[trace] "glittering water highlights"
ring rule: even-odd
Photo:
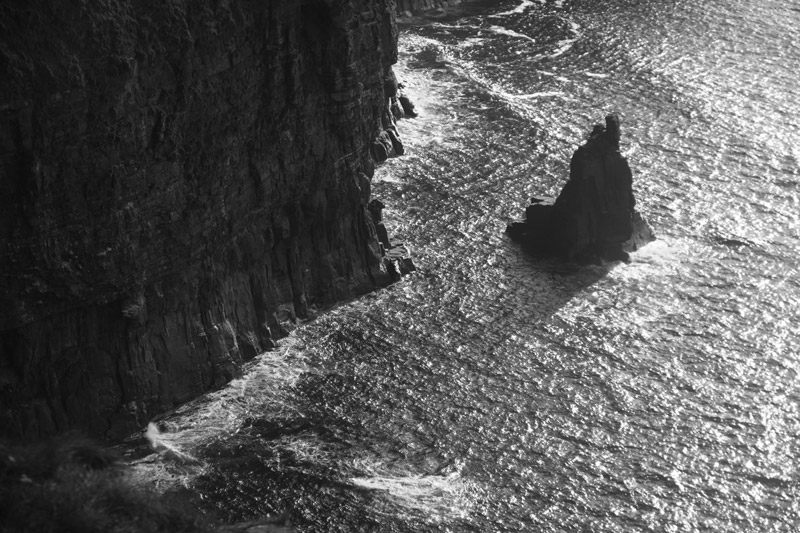
[[[800,219],[800,109],[795,72],[800,72],[800,12],[789,0],[688,2],[682,1],[484,1],[468,2],[447,15],[415,20],[402,28],[399,73],[421,116],[399,123],[408,153],[378,168],[373,191],[388,206],[384,212],[390,232],[412,246],[419,271],[393,287],[324,313],[298,328],[277,352],[265,354],[244,378],[166,419],[158,436],[196,460],[196,465],[149,457],[139,462],[143,473],[190,488],[230,519],[286,511],[300,531],[795,531],[800,520],[800,378]],[[521,216],[531,195],[555,195],[567,180],[569,157],[592,124],[614,109],[623,117],[623,150],[632,165],[639,208],[654,224],[659,240],[633,255],[632,264],[582,267],[530,258],[504,236],[505,221]]]

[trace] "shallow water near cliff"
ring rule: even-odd
[[[800,71],[800,13],[789,0],[691,2],[687,1],[471,1],[443,16],[416,19],[402,27],[399,74],[421,115],[399,124],[408,152],[377,169],[373,191],[385,204],[389,232],[412,247],[419,271],[392,287],[320,315],[252,363],[245,377],[168,417],[155,437],[189,455],[191,460],[147,459],[138,468],[161,483],[184,484],[230,520],[286,512],[300,531],[793,531],[800,521],[800,378],[800,274],[800,125],[795,73]],[[569,157],[594,123],[616,110],[623,120],[623,151],[630,161],[639,208],[655,227],[659,240],[634,254],[632,264],[583,267],[531,258],[503,234],[507,220],[521,217],[531,195],[556,195],[567,178]]]

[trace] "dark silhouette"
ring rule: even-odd
[[[627,161],[619,151],[621,131],[618,117],[613,114],[607,116],[605,126],[597,124],[590,133],[585,144],[577,149],[571,159],[569,180],[554,203],[536,198],[526,211],[526,222],[509,224],[508,231],[512,237],[525,243],[537,251],[555,253],[567,259],[588,262],[629,260],[629,252],[654,239],[651,228],[635,209],[635,200],[632,189],[632,173]]]

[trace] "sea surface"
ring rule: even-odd
[[[420,115],[398,123],[408,153],[379,167],[372,192],[387,205],[384,215],[390,234],[412,248],[418,271],[389,288],[319,314],[250,365],[244,378],[175,412],[150,430],[150,439],[175,452],[139,459],[137,469],[160,488],[190,490],[228,521],[282,512],[300,532],[620,532],[763,532],[800,530],[800,76],[800,5],[794,0],[538,0],[481,1],[401,23],[398,74]],[[532,195],[556,195],[567,180],[570,155],[609,111],[622,119],[622,150],[633,170],[638,207],[654,227],[658,240],[635,253],[629,265],[580,266],[530,257],[504,234],[507,221],[522,217]]]

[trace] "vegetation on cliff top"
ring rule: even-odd
[[[0,442],[0,530],[10,533],[34,531],[47,533],[90,532],[134,533],[145,532],[198,532],[211,531],[202,514],[173,498],[147,491],[128,482],[124,468],[113,454],[89,440],[73,434],[30,446],[23,446]]]

